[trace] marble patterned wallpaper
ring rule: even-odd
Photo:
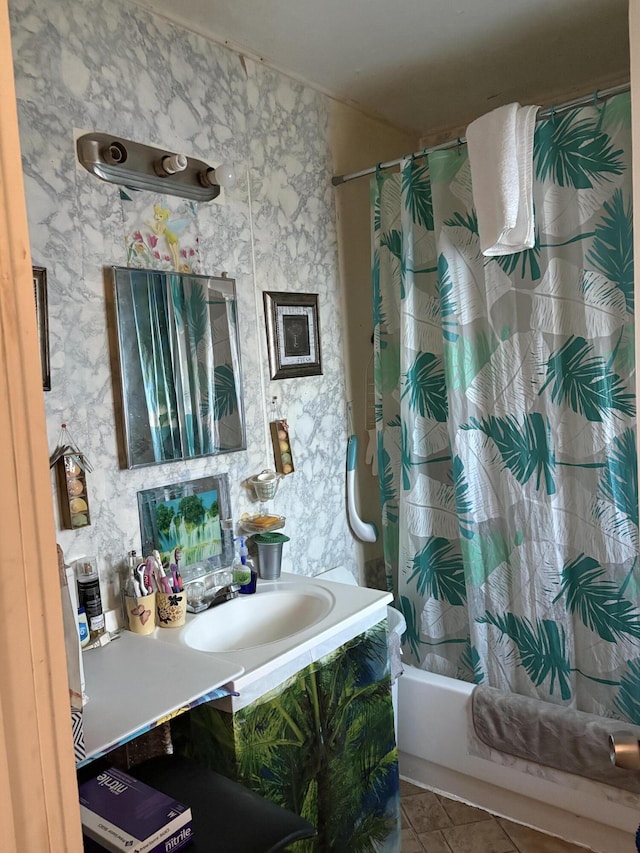
[[[296,469],[282,481],[278,495],[268,508],[287,517],[283,569],[309,575],[340,564],[355,565],[357,548],[347,524],[344,489],[347,426],[337,245],[328,130],[329,99],[310,88],[121,0],[97,6],[89,0],[10,0],[10,12],[25,185],[33,263],[48,270],[52,391],[45,393],[49,446],[53,450],[63,421],[96,469],[88,477],[92,526],[77,531],[59,530],[58,539],[67,560],[96,553],[106,595],[115,606],[117,571],[128,550],[141,547],[136,493],[142,489],[228,471],[231,477],[234,519],[257,508],[242,481],[274,464],[267,423],[279,416],[288,418]],[[240,181],[221,201],[197,206],[200,271],[217,275],[224,271],[236,279],[247,426],[247,451],[126,471],[119,467],[105,300],[109,289],[105,268],[127,265],[127,246],[119,188],[96,179],[77,163],[74,138],[92,129],[185,153],[215,165],[234,160]],[[262,291],[318,292],[324,376],[271,381],[268,371]]]

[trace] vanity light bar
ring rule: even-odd
[[[220,195],[220,186],[216,179],[215,169],[203,161],[194,158],[102,133],[88,133],[78,138],[76,145],[78,159],[82,166],[101,180],[138,189],[167,194],[199,201],[211,201]]]

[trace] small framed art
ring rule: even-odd
[[[37,322],[43,383],[43,390],[47,391],[51,390],[50,360],[49,349],[48,314],[47,285],[46,268],[35,266],[32,269]]]
[[[138,501],[143,555],[149,555],[155,548],[164,562],[172,563],[175,550],[180,549],[181,570],[198,564],[205,566],[208,571],[230,566],[234,556],[229,484],[229,475],[226,473],[149,489],[138,492]],[[183,571],[183,580],[188,580]]]
[[[319,321],[318,312],[318,295],[281,292],[264,292],[265,316],[271,379],[280,379],[322,374]]]

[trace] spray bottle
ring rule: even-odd
[[[242,594],[250,594],[256,592],[257,571],[249,557],[245,537],[241,536],[236,539],[239,544],[232,568],[233,576],[233,582],[241,585],[239,592]]]

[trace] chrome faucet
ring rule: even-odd
[[[240,584],[229,582],[227,583],[210,589],[200,595],[191,596],[187,592],[187,611],[191,613],[199,613],[237,597],[240,589]]]
[[[207,609],[211,608],[237,597],[241,586],[239,583],[230,583],[225,586],[215,590],[213,596],[207,601]]]

